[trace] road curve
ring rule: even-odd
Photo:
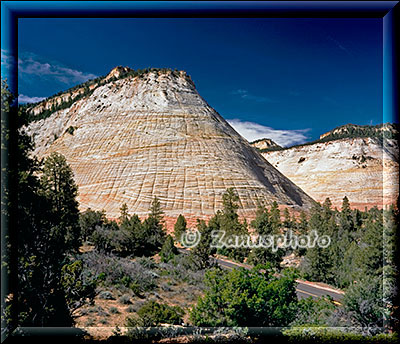
[[[333,300],[336,305],[340,305],[344,295],[344,292],[340,290],[336,290],[333,288],[323,286],[310,282],[297,279],[296,281],[298,284],[296,290],[299,299],[302,299],[312,297],[314,300],[323,296],[330,296]],[[253,267],[247,264],[239,263],[234,262],[219,258],[215,258],[218,264],[223,268],[230,270],[235,268],[242,267],[246,269],[250,269]],[[189,252],[185,249],[179,249],[179,251],[185,254]]]
[[[296,288],[297,294],[300,299],[304,298],[311,297],[315,299],[319,298],[323,296],[330,296],[338,305],[342,299],[344,295],[343,291],[335,290],[332,288],[325,287],[318,285],[314,285],[310,282],[299,280],[295,280],[299,283]],[[216,260],[220,266],[227,269],[231,269],[235,268],[242,267],[246,269],[250,269],[253,267],[249,265],[237,263],[218,258]]]

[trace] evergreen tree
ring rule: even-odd
[[[373,207],[369,212],[367,221],[365,223],[365,227],[363,236],[359,245],[359,250],[357,256],[355,257],[358,273],[359,271],[359,276],[371,275],[369,276],[382,276],[383,266],[383,216],[381,211],[376,212],[376,211]]]
[[[348,198],[345,196],[343,199],[342,206],[340,214],[340,225],[343,230],[344,231],[349,232],[354,230],[355,228],[353,221],[353,216]]]
[[[259,266],[251,270],[234,269],[226,273],[214,269],[206,272],[205,281],[207,288],[204,296],[200,298],[191,312],[190,317],[195,326],[236,326],[240,327],[251,326],[286,326],[295,319],[298,303],[295,286],[295,275],[286,272],[278,278],[269,266]]]
[[[4,190],[11,207],[14,207],[16,227],[17,231],[15,253],[15,274],[17,282],[13,302],[2,309],[7,320],[11,313],[17,315],[14,325],[28,327],[53,326],[68,327],[73,325],[72,311],[69,305],[70,296],[66,291],[62,283],[62,269],[68,262],[68,251],[77,246],[75,241],[75,226],[79,227],[76,203],[73,199],[76,191],[69,168],[61,158],[55,156],[48,160],[43,170],[38,161],[30,156],[33,146],[31,138],[27,135],[22,126],[27,124],[27,116],[22,107],[17,113],[16,109],[9,106],[13,102],[3,103],[3,98],[13,100],[7,89],[2,90],[2,110],[17,119],[16,136],[10,136],[11,142],[15,143],[15,164],[9,166],[9,177],[17,183],[16,191],[14,195],[16,202],[10,198],[9,190]],[[77,303],[86,298],[85,292],[90,290],[75,289],[74,298]],[[7,260],[2,266],[11,269],[14,265],[9,265]],[[76,269],[75,276],[81,280],[81,274]],[[42,173],[42,179],[37,178]]]
[[[291,230],[293,230],[295,226],[289,211],[288,208],[285,208],[284,211],[284,220],[282,224],[283,228],[284,231]]]
[[[298,234],[303,235],[307,234],[308,230],[308,219],[306,213],[303,211],[301,211],[300,214],[299,222],[297,225],[297,230]]]
[[[266,207],[259,204],[256,214],[256,218],[251,222],[251,226],[255,229],[256,233],[260,235],[265,236],[277,235],[279,232],[279,228],[276,227],[277,204],[272,208],[270,213]],[[275,253],[270,246],[265,248],[260,247],[252,249],[248,257],[248,262],[253,265],[264,264],[269,264],[276,269],[280,269],[280,264],[283,260],[284,252],[283,250],[278,248],[278,249]],[[271,211],[275,213],[274,219],[271,215]]]
[[[80,214],[79,219],[80,229],[82,237],[82,241],[84,242],[91,239],[91,237],[96,228],[102,226],[107,222],[106,218],[105,211],[93,211],[92,209],[88,208],[86,211]]]
[[[169,261],[174,258],[174,256],[178,254],[178,250],[177,249],[174,245],[174,241],[172,237],[173,236],[168,235],[161,249],[160,253],[161,261],[165,263]]]
[[[278,234],[280,231],[281,223],[280,210],[276,201],[275,200],[272,204],[270,211],[270,223],[273,233],[274,233]]]
[[[165,232],[163,226],[163,213],[160,202],[156,196],[151,203],[150,212],[148,218],[144,222],[144,229],[148,238],[147,242],[151,251],[156,252],[161,248],[164,243],[165,239]]]
[[[187,228],[187,223],[185,218],[183,215],[179,215],[176,222],[174,226],[174,233],[175,241],[180,242],[181,240],[182,234],[186,232]]]
[[[197,229],[200,234],[200,240],[198,244],[190,250],[189,260],[191,261],[191,265],[197,269],[201,270],[209,268],[215,265],[213,257],[216,253],[216,249],[211,246],[212,240],[211,232],[214,230],[212,226],[207,226],[204,220],[197,220]]]
[[[228,188],[223,195],[223,210],[215,215],[213,221],[216,224],[212,225],[215,227],[218,224],[219,229],[225,232],[225,237],[234,236],[241,236],[248,235],[247,223],[241,223],[238,216],[237,211],[239,207],[238,204],[239,198],[232,188]],[[244,248],[222,248],[224,249],[219,249],[219,253],[241,262],[243,262],[244,258],[248,255],[250,249]]]
[[[128,208],[126,203],[123,203],[120,209],[120,215],[119,219],[121,223],[122,223],[128,220],[129,218]]]
[[[296,224],[296,230],[298,235],[301,236],[307,235],[308,231],[309,231],[308,224],[308,219],[306,213],[303,211],[300,212],[299,222],[297,223]],[[307,251],[307,249],[305,248],[298,248],[295,250],[295,254],[300,257],[304,256]]]
[[[73,178],[73,173],[66,161],[65,157],[53,151],[45,160],[43,170],[40,181],[42,193],[47,200],[52,203],[52,212],[53,218],[59,220],[52,229],[55,235],[65,239],[65,244],[68,249],[78,251],[81,241],[78,204],[76,200],[77,192],[77,187]],[[64,232],[58,234],[55,232]]]
[[[327,282],[328,277],[330,274],[332,265],[331,258],[327,250],[316,245],[315,247],[307,249],[304,260],[302,264],[302,268],[306,275],[306,277],[312,281],[316,281]],[[318,202],[311,208],[311,214],[309,224],[310,231],[316,231],[320,237],[321,236],[327,234],[327,225],[330,220],[332,212],[330,208],[330,201],[325,201],[323,208]]]

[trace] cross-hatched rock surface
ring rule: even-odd
[[[346,138],[320,143],[289,148],[284,150],[261,153],[270,163],[304,190],[318,202],[323,202],[328,196],[334,205],[340,208],[344,196],[348,196],[351,206],[361,209],[377,206],[381,208],[395,203],[398,197],[399,183],[398,142],[394,139],[381,139],[365,137],[366,138]]]
[[[153,71],[138,77],[131,76],[97,87],[91,95],[76,102],[69,108],[55,112],[48,118],[31,123],[27,131],[35,136],[36,149],[34,154],[42,157],[56,151],[64,155],[72,168],[79,191],[80,208],[105,209],[108,217],[118,217],[121,204],[126,203],[130,212],[143,216],[147,214],[152,200],[157,195],[166,216],[176,218],[180,213],[190,218],[211,216],[222,207],[222,194],[232,186],[240,198],[239,215],[253,215],[259,201],[270,204],[274,201],[297,209],[310,207],[313,200],[292,182],[272,166],[213,109],[201,98],[189,76],[184,72],[162,72]]]

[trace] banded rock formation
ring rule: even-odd
[[[278,150],[283,148],[272,140],[267,138],[261,138],[263,139],[259,139],[250,143],[252,146],[257,148],[262,151],[265,150]]]
[[[398,196],[399,183],[398,142],[393,138],[384,139],[375,137],[355,137],[353,138],[344,138],[289,148],[277,151],[262,152],[261,154],[276,168],[300,187],[318,202],[323,202],[328,196],[333,205],[340,208],[344,196],[348,196],[351,206],[362,210],[366,207],[378,206],[380,208],[395,203]],[[326,138],[329,132],[321,137]]]
[[[167,217],[176,218],[180,213],[189,218],[207,218],[222,208],[222,194],[232,186],[240,198],[239,215],[244,216],[253,216],[259,201],[269,204],[275,200],[279,204],[295,208],[309,208],[314,201],[291,181],[274,168],[213,109],[201,98],[189,76],[184,72],[161,71],[149,72],[139,76],[132,75],[100,85],[88,96],[72,104],[69,108],[57,111],[47,118],[32,122],[27,129],[29,133],[34,135],[36,147],[35,154],[41,158],[55,151],[64,155],[73,170],[79,190],[78,200],[82,211],[89,207],[96,210],[105,209],[108,217],[118,217],[121,204],[126,203],[130,212],[143,216],[147,214],[151,201],[157,195]]]

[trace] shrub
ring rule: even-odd
[[[115,299],[110,291],[102,291],[100,292],[98,297],[101,299],[110,300],[115,300]]]
[[[121,304],[128,305],[126,304],[131,304],[131,297],[127,294],[125,294],[121,296],[118,300]]]
[[[85,326],[90,327],[94,326],[95,324],[95,323],[94,319],[90,318],[91,319],[88,319],[85,325]]]
[[[207,287],[204,297],[200,298],[197,304],[191,311],[190,318],[195,326],[285,326],[294,320],[298,303],[295,286],[295,275],[286,273],[279,277],[274,275],[274,271],[268,266],[256,266],[253,270],[237,269],[225,273],[218,269],[209,270],[206,274],[206,281]]]
[[[120,314],[119,310],[115,307],[110,307],[109,312],[112,314]]]
[[[106,318],[102,318],[100,321],[100,323],[104,325],[108,324],[108,320]]]
[[[171,306],[167,304],[162,304],[152,300],[147,302],[137,311],[138,317],[132,318],[128,318],[127,322],[127,326],[131,327],[140,326],[144,327],[153,326],[158,326],[163,323],[173,324],[175,325],[180,324],[184,321],[182,319],[184,312],[182,308],[178,306]]]
[[[136,312],[136,310],[134,305],[129,305],[126,309],[127,312],[132,313]]]
[[[348,332],[335,328],[314,326],[316,327],[304,325],[283,330],[283,335],[288,337],[290,343],[310,343],[308,342],[323,343],[353,342],[366,343],[396,343],[398,339],[397,334],[384,334],[373,336],[366,336],[359,334]]]
[[[80,258],[84,262],[85,268],[95,275],[102,276],[101,283],[107,287],[115,287],[124,292],[135,284],[136,291],[140,293],[151,290],[156,286],[155,281],[157,277],[152,270],[145,268],[142,264],[130,260],[126,258],[121,258],[93,251],[82,254]]]
[[[171,260],[174,256],[178,254],[178,251],[174,244],[173,238],[169,235],[168,235],[161,249],[160,253],[161,261],[163,262],[167,262]]]

